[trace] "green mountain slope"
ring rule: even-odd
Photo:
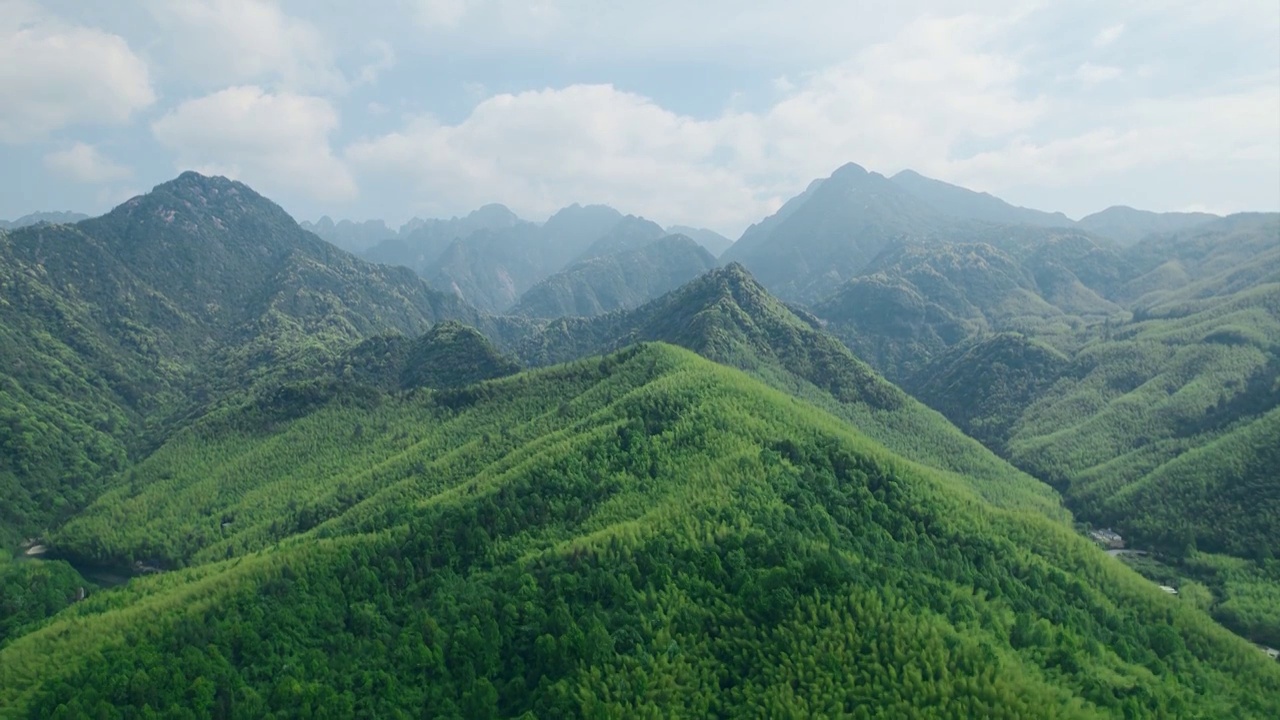
[[[1150,308],[1165,303],[1225,296],[1266,282],[1280,282],[1280,213],[1241,213],[1218,220],[1202,223],[1180,232],[1152,236],[1126,250],[1126,258],[1140,274],[1120,288],[1116,294],[1141,314]]]
[[[1123,308],[1103,297],[1134,274],[1113,250],[1073,231],[989,227],[957,231],[957,239],[982,239],[977,242],[898,243],[890,246],[869,266],[830,297],[811,306],[814,312],[828,322],[828,328],[859,355],[895,381],[907,383],[948,349],[996,332],[1020,332],[1066,348],[1075,343],[1074,334],[1087,324],[1125,313]]]
[[[1167,543],[1174,530],[1195,529],[1191,537],[1175,536],[1210,548],[1268,547],[1273,555],[1280,550],[1280,538],[1271,530],[1269,502],[1263,494],[1249,512],[1208,525],[1196,517],[1196,506],[1179,504],[1175,491],[1157,505],[1138,505],[1128,501],[1128,494],[1144,486],[1143,479],[1190,450],[1208,451],[1211,442],[1240,423],[1280,407],[1280,284],[1269,284],[1222,299],[1164,308],[1160,315],[1122,327],[1084,347],[1073,359],[1071,368],[1030,406],[1015,425],[1008,445],[1011,459],[1021,467],[1064,488],[1086,516],[1110,517],[1145,541]],[[1184,519],[1162,531],[1157,528],[1171,511]],[[1216,483],[1231,483],[1231,473],[1222,472],[1204,487],[1209,492]],[[1247,482],[1231,493],[1217,492],[1225,504],[1235,492],[1252,493]],[[1224,455],[1219,460],[1224,468],[1236,465],[1239,460]],[[1120,506],[1134,513],[1120,518],[1115,510]]]
[[[397,334],[374,336],[363,341],[335,360],[334,378],[364,384],[389,392],[423,387],[436,388],[459,387],[515,373],[520,369],[517,362],[501,354],[479,331],[454,321],[445,321],[434,326],[422,336],[413,339]]]
[[[740,264],[729,264],[635,310],[586,319],[566,318],[555,320],[516,349],[528,364],[549,364],[614,350],[638,341],[659,341],[680,345],[714,361],[745,370],[765,382],[834,413],[899,454],[960,478],[992,501],[1061,516],[1057,498],[1044,485],[1019,472],[955,428],[939,414],[917,402],[852,355],[839,341],[822,331],[816,318],[788,307],[770,295]]]
[[[1070,358],[1052,347],[1017,333],[998,333],[955,346],[913,376],[909,391],[926,404],[938,410],[965,433],[1002,455],[1007,454],[1007,443],[1014,424],[1026,409],[1070,369]]]
[[[37,225],[0,236],[0,448],[0,538],[41,530],[91,499],[101,488],[102,478],[123,468],[128,457],[150,447],[175,425],[219,399],[261,382],[307,376],[364,336],[391,330],[417,335],[439,320],[455,318],[490,330],[497,325],[455,298],[430,289],[407,269],[379,267],[360,261],[300,229],[282,209],[239,183],[187,173],[103,215],[74,225]]]
[[[461,389],[332,403],[269,431],[250,430],[257,413],[249,407],[191,428],[138,468],[137,492],[169,506],[131,525],[152,533],[156,546],[186,548],[192,558],[235,556],[98,594],[0,649],[0,706],[14,717],[74,716],[113,708],[254,716],[286,714],[494,716],[675,715],[1086,717],[1157,716],[1268,717],[1280,710],[1280,668],[1192,608],[1140,579],[1063,526],[1038,514],[995,509],[953,481],[892,455],[835,418],[684,350],[653,345]],[[354,423],[385,430],[354,434]]]
[[[691,239],[682,235],[672,235],[646,243],[635,249],[622,251],[581,261],[541,281],[528,290],[509,312],[533,317],[592,316],[619,309],[632,308],[685,284],[716,265],[714,256]]]

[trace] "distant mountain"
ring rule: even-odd
[[[658,224],[640,217],[629,215],[622,219],[605,233],[594,241],[577,257],[576,262],[638,249],[669,234]]]
[[[947,349],[987,333],[1007,331],[1060,335],[1085,318],[1101,319],[1123,313],[1123,308],[1103,297],[1134,275],[1114,248],[1075,231],[1001,226],[978,226],[951,236],[991,242],[954,242],[896,243],[890,246],[873,263],[830,296],[811,306],[813,311],[829,323],[829,330],[848,344],[859,355],[897,382],[905,382]]]
[[[541,281],[528,290],[510,311],[514,314],[550,318],[565,316],[592,316],[622,308],[632,308],[678,287],[716,266],[714,255],[685,235],[670,235],[639,247],[581,261]]]
[[[786,204],[776,215],[749,229],[721,258],[723,262],[742,262],[771,291],[788,300],[809,302],[822,298],[859,273],[889,244],[903,240],[919,240],[933,237],[948,224],[947,218],[911,193],[886,178],[850,163],[837,170],[831,177],[810,186],[803,195]]]
[[[1125,250],[1125,258],[1140,273],[1118,290],[1117,296],[1139,312],[1177,297],[1192,300],[1224,295],[1264,282],[1280,282],[1280,213],[1240,213],[1220,219],[1199,223],[1180,231],[1151,235]]]
[[[689,237],[699,244],[714,256],[718,257],[733,244],[732,240],[711,230],[703,228],[695,228],[687,226],[675,225],[666,229],[669,234],[681,234]]]
[[[436,272],[439,258],[451,244],[479,231],[504,231],[520,227],[532,232],[534,225],[523,221],[503,205],[491,204],[482,207],[461,218],[421,220],[416,218],[404,227],[393,237],[388,238],[361,253],[362,258],[376,263],[408,267],[427,279]]]
[[[1114,206],[1085,217],[1078,221],[1077,226],[1087,231],[1110,238],[1123,245],[1131,245],[1151,234],[1173,232],[1216,219],[1220,216],[1199,212],[1183,213],[1177,212],[1161,213],[1139,210],[1125,206]]]
[[[849,301],[861,278],[842,291],[840,307],[816,306],[839,336],[879,365],[898,372],[905,387],[1018,466],[1060,488],[1080,518],[1119,529],[1134,540],[1184,557],[1190,547],[1248,558],[1280,554],[1275,535],[1266,531],[1280,516],[1280,493],[1267,474],[1273,462],[1268,444],[1256,440],[1275,428],[1280,386],[1280,214],[1249,213],[1214,220],[1168,234],[1153,235],[1119,253],[1084,236],[1065,234],[1053,242],[1028,245],[1015,258],[1032,290],[1058,313],[1033,322],[1032,303],[1018,302],[1007,272],[991,273],[991,280],[958,284],[960,274],[930,257],[924,272],[899,264],[887,267],[903,301],[877,306]],[[1233,627],[1269,627],[1265,636],[1280,638],[1280,614],[1238,622]],[[1218,614],[1238,619],[1237,603],[1252,603],[1237,589]],[[964,324],[955,309],[975,306],[986,323]],[[938,328],[954,330],[959,342],[921,342],[942,335]],[[884,348],[899,350],[887,359]]]
[[[498,313],[508,308],[535,283],[547,277],[584,253],[590,245],[618,227],[624,218],[619,212],[605,206],[581,206],[576,204],[560,210],[542,225],[522,220],[502,205],[487,205],[460,219],[417,221],[411,229],[366,251],[363,257],[374,262],[409,267],[435,287],[455,295],[487,312]]]
[[[981,193],[924,176],[911,170],[903,170],[889,179],[893,182],[919,198],[938,211],[954,217],[1010,225],[1031,225],[1047,227],[1072,227],[1075,223],[1063,213],[1051,213],[1015,206],[987,193]]]
[[[384,221],[379,219],[359,222],[343,219],[336,223],[327,216],[323,216],[315,223],[304,221],[299,223],[300,227],[349,252],[359,254],[397,235],[397,232],[387,227]]]
[[[530,222],[502,229],[478,230],[449,244],[435,261],[426,280],[434,287],[450,293],[486,312],[499,313],[510,307],[524,292],[553,271],[548,265],[548,259],[540,240],[539,228]]]
[[[62,211],[40,212],[28,214],[11,221],[0,220],[0,230],[12,230],[41,223],[60,224],[72,224],[89,218],[89,216],[81,213]]]
[[[623,214],[613,208],[603,205],[582,206],[575,203],[557,212],[541,226],[542,244],[547,254],[547,266],[558,270],[581,256],[590,245],[616,227],[624,218]]]
[[[0,235],[0,286],[6,287],[0,307],[0,415],[9,419],[0,428],[0,534],[36,530],[92,498],[105,478],[192,413],[255,385],[306,375],[364,336],[393,330],[416,336],[441,320],[456,319],[491,329],[493,323],[456,298],[433,290],[407,269],[376,266],[357,259],[301,229],[281,208],[238,182],[186,172],[102,216],[72,225],[35,225]]]

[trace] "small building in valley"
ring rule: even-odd
[[[1090,535],[1096,542],[1109,549],[1123,549],[1125,545],[1123,537],[1109,528],[1090,530]]]

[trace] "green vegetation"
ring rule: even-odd
[[[788,307],[767,293],[741,265],[732,263],[631,312],[617,312],[590,319],[567,318],[553,321],[517,349],[528,364],[549,364],[619,348],[638,341],[660,341],[682,346],[716,362],[742,369],[766,383],[835,414],[898,454],[950,474],[978,490],[987,499],[1004,505],[1033,508],[1053,516],[1064,517],[1057,496],[1043,484],[1018,471],[951,425],[944,417],[908,396],[851,354],[841,343],[821,330],[816,317]]]
[[[262,385],[311,378],[358,339],[390,330],[416,335],[441,319],[461,319],[496,335],[498,326],[456,299],[433,291],[407,270],[377,267],[353,258],[300,229],[284,211],[242,184],[187,172],[101,217],[71,225],[36,225],[0,235],[0,436],[0,541],[8,545],[22,535],[42,533],[98,495],[107,479],[183,425],[225,399]]]
[[[91,587],[67,562],[36,560],[12,560],[7,551],[0,551],[0,647],[62,610],[75,600],[81,591]]]
[[[1125,563],[1152,581],[1178,589],[1181,600],[1209,613],[1220,622],[1237,633],[1256,642],[1280,648],[1280,560],[1253,561],[1217,554],[1194,552],[1184,558],[1144,555],[1122,555]]]
[[[1175,313],[1134,323],[1084,346],[1065,375],[1031,404],[1015,425],[1007,446],[1013,463],[1065,489],[1083,518],[1121,525],[1137,541],[1180,553],[1188,546],[1252,557],[1265,549],[1280,553],[1280,538],[1274,530],[1280,507],[1274,471],[1276,417],[1274,409],[1280,402],[1280,312],[1280,285],[1266,285],[1219,301],[1198,312]],[[1222,339],[1223,327],[1241,327],[1239,337]]]
[[[476,330],[455,321],[445,321],[436,325],[419,338],[410,339],[400,335],[379,335],[363,341],[337,359],[333,374],[344,381],[354,381],[387,391],[406,390],[423,387],[436,388],[460,387],[485,380],[512,374],[521,370],[518,363],[498,352],[488,340]]]
[[[818,299],[816,315],[775,299],[736,262],[633,308],[711,263],[689,238],[654,241],[657,225],[604,208],[569,208],[537,227],[494,205],[457,220],[412,223],[394,237],[450,292],[434,292],[408,269],[371,266],[325,244],[242,184],[186,174],[98,219],[0,233],[0,546],[38,535],[53,560],[0,558],[0,717],[567,716],[1278,717],[1280,668],[1242,638],[1280,646],[1280,494],[1274,473],[1280,454],[1280,217],[1243,214],[1121,248],[1035,213],[918,177],[937,209],[893,182],[848,165],[747,232],[735,249],[790,298]],[[549,311],[595,314],[549,320],[484,315],[457,296],[498,309],[571,258],[599,255],[539,285]],[[1073,529],[1063,496],[1086,527],[1108,524],[1154,554],[1123,558],[1148,578],[1180,589],[1175,598],[1103,553]],[[1041,225],[1015,228],[975,221],[985,212]],[[900,381],[943,413],[919,403],[872,367]]]
[[[357,715],[429,714],[460,717],[615,715],[914,715],[1014,717],[1200,716],[1268,717],[1280,712],[1280,665],[1103,555],[1064,524],[1035,512],[996,508],[951,478],[897,457],[839,420],[741,374],[667,345],[644,345],[616,354],[455,389],[362,399],[342,392],[290,422],[264,407],[247,406],[193,426],[138,468],[135,496],[172,507],[135,524],[156,546],[225,557],[228,537],[183,549],[184,538],[208,534],[230,509],[231,557],[98,593],[0,650],[0,704],[15,716],[64,717],[121,711],[257,717],[271,713]],[[288,516],[289,497],[314,521],[272,536],[266,513]],[[164,530],[175,517],[196,532]],[[350,484],[342,497],[332,487],[339,476]],[[253,482],[227,481],[253,470]],[[380,431],[356,433],[354,421]]]

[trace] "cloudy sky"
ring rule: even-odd
[[[1160,210],[1280,210],[1280,5],[1273,0],[994,1],[714,0],[384,0],[374,3],[333,0],[0,0],[0,219],[45,209],[98,213],[187,169],[236,177],[276,200],[299,219],[451,216],[496,201],[535,221],[572,202],[604,203],[660,221],[710,227],[732,235],[848,160],[887,175],[905,168],[1001,196],[1014,203],[1080,216],[1115,203]]]

